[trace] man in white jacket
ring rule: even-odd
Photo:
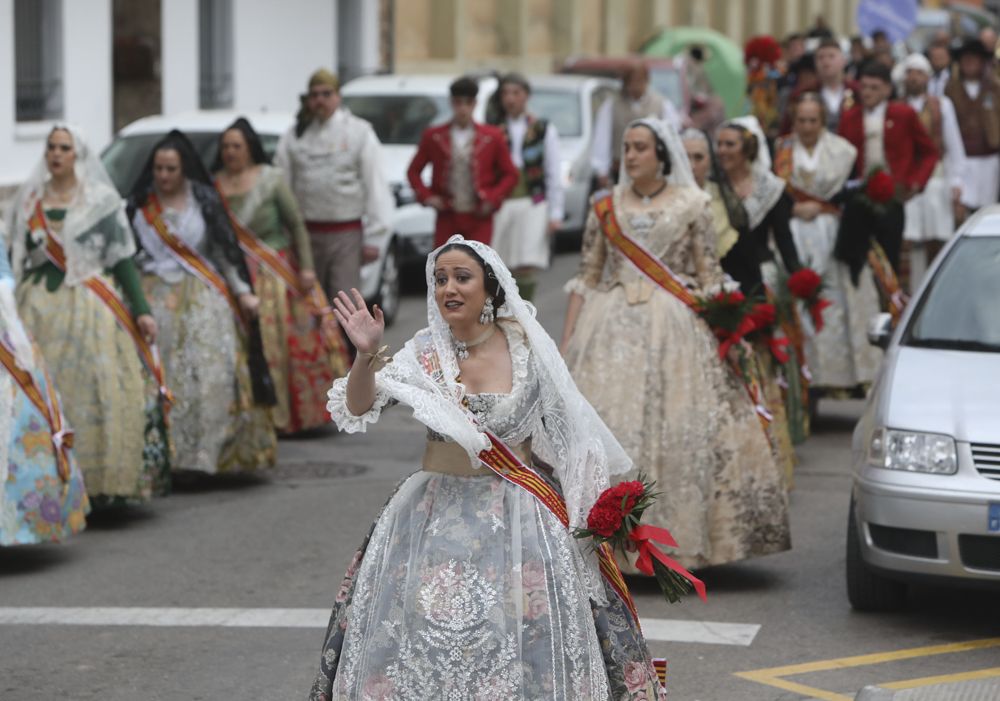
[[[955,229],[955,208],[960,207],[963,179],[966,175],[966,155],[953,103],[948,97],[929,95],[928,88],[933,72],[930,61],[921,54],[913,53],[901,63],[906,102],[916,111],[942,156],[923,192],[915,196],[905,204],[904,240],[908,243],[910,267],[909,281],[911,292],[915,291],[928,267]]]
[[[296,198],[310,235],[317,277],[326,294],[331,298],[339,291],[360,288],[360,271],[362,264],[377,258],[378,248],[363,246],[364,234],[383,234],[390,231],[394,202],[382,168],[381,145],[371,125],[342,106],[337,76],[322,68],[310,77],[307,94],[303,96],[297,122],[279,141],[274,164],[282,168]]]

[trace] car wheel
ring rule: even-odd
[[[374,301],[382,309],[387,327],[395,321],[400,303],[400,280],[398,260],[395,241],[387,248],[379,281],[378,292]]]
[[[858,530],[855,515],[855,502],[852,496],[848,520],[846,552],[846,573],[848,598],[852,608],[861,611],[897,611],[905,605],[907,588],[906,584],[881,576],[871,570],[862,557]]]

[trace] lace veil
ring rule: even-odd
[[[52,129],[68,131],[72,138],[76,157],[75,172],[78,183],[75,199],[69,207],[60,235],[66,253],[67,267],[64,284],[74,286],[112,267],[118,262],[135,254],[136,248],[125,214],[123,201],[95,152],[90,148],[79,129],[71,125],[59,124]],[[45,188],[51,178],[43,156],[15,197],[13,206],[8,210],[6,225],[11,247],[11,261],[15,278],[20,280],[27,251],[25,234],[36,203],[44,196]],[[108,216],[114,216],[114,223],[96,229],[97,225]],[[40,232],[31,232],[32,236],[40,240]]]
[[[751,165],[751,176],[753,183],[753,189],[750,195],[742,201],[748,216],[750,229],[755,229],[764,219],[780,198],[785,189],[785,182],[771,171],[772,165],[768,144],[758,119],[753,116],[742,116],[725,121],[719,128],[732,127],[754,135],[757,141],[757,154]]]
[[[649,117],[634,120],[627,125],[626,130],[636,126],[647,126],[663,142],[667,149],[672,169],[666,181],[671,185],[698,188],[685,150],[679,134],[672,124],[665,120]],[[626,172],[624,165],[624,148],[622,143],[622,156],[618,182],[628,187],[633,182]]]

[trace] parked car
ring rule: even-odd
[[[295,121],[291,113],[275,112],[239,113],[232,110],[190,112],[171,116],[153,116],[142,118],[124,127],[102,153],[102,160],[117,188],[124,196],[130,191],[153,146],[173,128],[181,129],[190,139],[206,167],[210,167],[215,159],[220,133],[239,116],[246,116],[260,136],[265,150],[269,156],[273,156],[279,139]],[[366,235],[364,244],[378,248],[379,254],[377,259],[363,266],[361,272],[361,292],[369,304],[377,303],[383,309],[387,323],[392,323],[399,308],[399,269],[397,253],[400,238],[394,218],[394,230],[387,235]]]
[[[442,75],[382,75],[358,78],[345,84],[342,90],[343,102],[354,114],[371,122],[384,148],[386,175],[395,193],[397,208],[396,229],[400,242],[400,254],[404,263],[421,262],[433,248],[434,211],[418,203],[407,181],[406,173],[424,128],[450,120],[449,87],[454,77]],[[553,122],[560,133],[563,181],[566,188],[566,215],[561,232],[572,233],[581,231],[585,221],[591,182],[589,154],[595,110],[618,85],[607,79],[566,76],[528,76],[533,88],[529,109]],[[499,85],[493,75],[479,77],[480,90],[474,120],[486,122],[488,103]],[[429,183],[430,169],[423,174]]]
[[[925,578],[990,586],[1000,592],[1000,305],[1000,206],[992,206],[972,216],[944,249],[893,332],[889,315],[878,315],[869,330],[869,340],[886,349],[886,355],[853,438],[853,488],[848,524],[846,571],[850,605],[859,610],[893,609],[903,603],[908,582]]]

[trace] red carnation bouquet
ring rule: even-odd
[[[754,329],[754,322],[750,315],[753,308],[752,302],[748,301],[743,293],[738,291],[721,291],[711,296],[698,300],[696,311],[706,322],[719,341],[719,356],[724,359],[733,345],[738,343]]]
[[[782,53],[781,47],[779,43],[774,37],[767,35],[759,35],[749,39],[745,45],[744,53],[747,66],[752,68],[757,65],[774,65],[780,60]]]
[[[787,281],[787,286],[792,296],[805,302],[817,332],[823,329],[823,310],[832,304],[829,300],[824,299],[821,295],[824,285],[821,276],[811,268],[802,268],[790,276]]]
[[[883,215],[887,206],[896,200],[896,181],[888,171],[878,165],[870,171],[865,180],[859,196],[870,209],[877,215]]]
[[[647,481],[641,474],[638,480],[622,482],[602,492],[589,513],[586,528],[573,529],[576,538],[592,538],[596,547],[606,544],[626,555],[633,552],[638,554],[635,566],[640,572],[655,577],[667,601],[673,604],[694,589],[704,601],[706,597],[704,584],[653,544],[658,543],[677,548],[677,543],[666,529],[640,524],[641,515],[655,500],[658,494],[653,492],[654,483]]]
[[[788,338],[776,338],[775,333],[778,315],[776,305],[765,302],[754,304],[749,314],[749,318],[753,321],[754,329],[750,334],[752,338],[761,340],[769,349],[776,361],[780,364],[788,363],[789,355],[785,349],[789,343]]]

